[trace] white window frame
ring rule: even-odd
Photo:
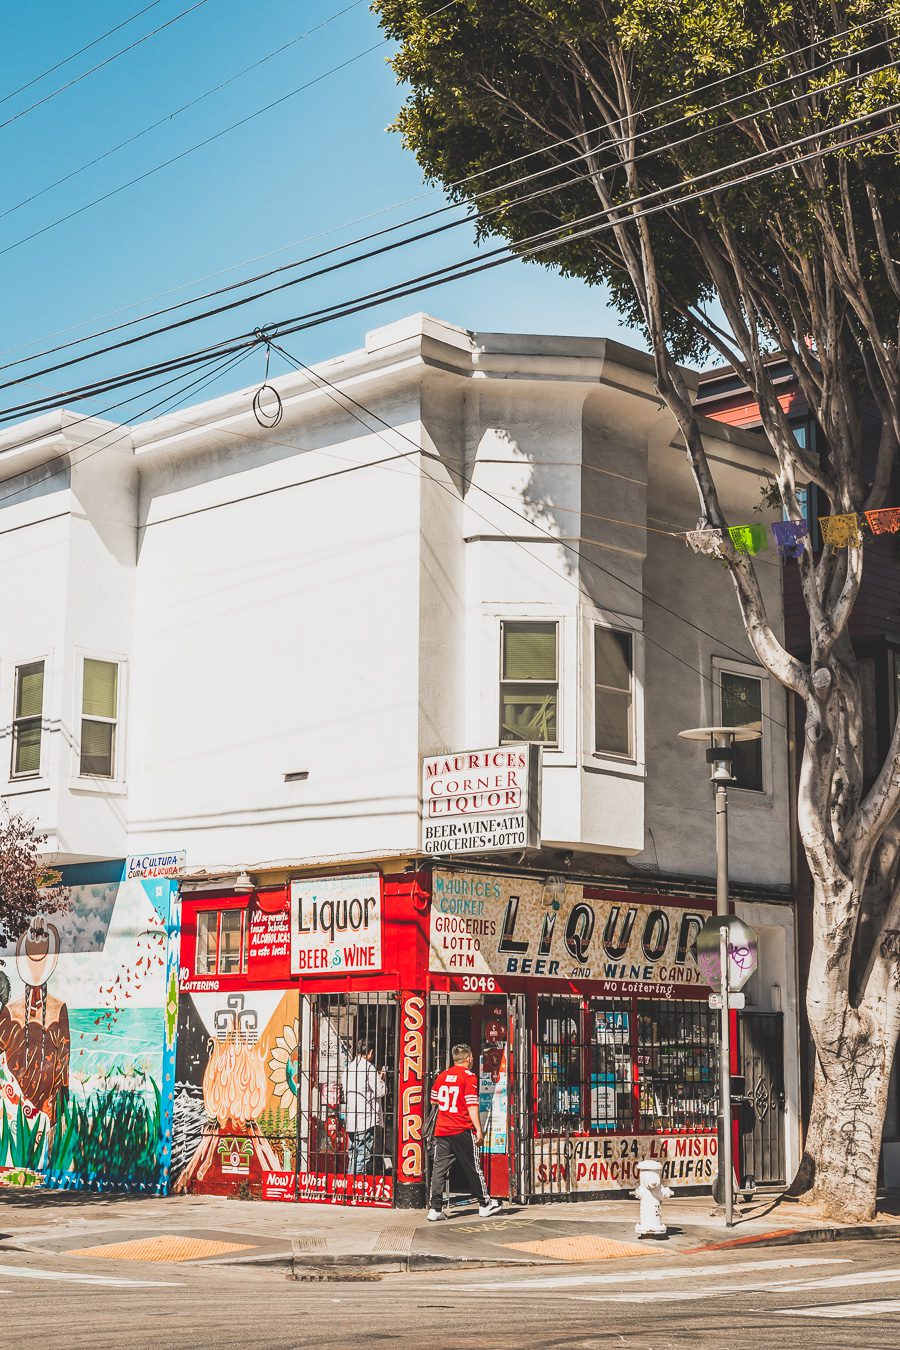
[[[503,640],[504,626],[508,624],[522,624],[550,626],[555,627],[556,667],[556,680],[534,680],[535,684],[556,684],[556,740],[552,742],[537,740],[533,743],[542,745],[544,751],[554,752],[560,749],[563,739],[562,710],[561,651],[562,637],[560,619],[548,616],[523,616],[500,615],[497,631],[498,645],[498,658],[496,744],[511,745],[526,743],[521,741],[503,741],[499,714],[504,684],[528,684],[528,680],[517,680],[504,677],[503,668],[503,657],[504,653]]]
[[[47,743],[47,735],[53,728],[52,720],[54,667],[52,649],[43,649],[18,653],[3,663],[3,687],[7,685],[7,668],[11,673],[9,678],[10,690],[4,697],[9,699],[10,719],[6,734],[9,738],[8,757],[3,771],[4,795],[17,795],[46,790],[50,787],[49,778],[50,748]],[[41,745],[40,768],[38,774],[13,774],[13,725],[15,718],[16,675],[19,668],[41,661],[44,665],[44,680],[41,725]]]
[[[10,742],[9,779],[10,783],[33,782],[43,777],[45,750],[44,741],[48,677],[48,660],[42,656],[35,656],[29,659],[17,661],[13,664],[12,697],[12,705],[10,727]],[[19,670],[41,663],[43,669],[41,710],[39,716],[17,717],[16,712],[19,683]],[[36,720],[39,724],[40,733],[38,766],[37,770],[15,771],[16,727],[19,722],[31,722]]]
[[[729,792],[740,792],[743,800],[771,800],[773,787],[771,720],[770,679],[764,668],[753,663],[736,661],[713,656],[712,664],[714,713],[713,722],[717,725],[723,725],[721,674],[726,673],[759,680],[761,687],[762,738],[761,743],[762,790],[729,785]]]
[[[127,660],[121,653],[89,649],[76,649],[75,654],[77,669],[74,693],[73,726],[77,732],[73,738],[74,771],[69,785],[82,791],[105,792],[123,791],[125,782],[125,735],[127,704]],[[87,659],[102,661],[117,665],[117,715],[115,719],[91,718],[87,720],[109,722],[114,720],[113,753],[113,774],[110,778],[81,773],[81,734],[83,698],[84,666]]]
[[[472,618],[474,659],[466,662],[466,708],[465,737],[467,745],[489,747],[498,745],[499,725],[498,713],[502,651],[500,623],[504,621],[552,622],[557,624],[558,742],[556,746],[542,745],[543,763],[557,766],[573,766],[577,763],[579,705],[574,691],[579,687],[575,681],[582,660],[579,644],[580,627],[576,615],[555,604],[511,602],[483,602]]]
[[[613,624],[596,616],[589,622],[589,655],[590,685],[589,689],[590,707],[589,723],[590,731],[590,752],[594,760],[608,760],[615,764],[634,765],[639,759],[638,684],[637,671],[639,647],[639,633],[632,627],[621,624]],[[631,644],[630,703],[631,741],[630,753],[622,754],[597,748],[596,707],[597,674],[596,665],[596,646],[595,633],[598,628],[628,636]]]

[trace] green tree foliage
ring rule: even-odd
[[[645,331],[654,358],[657,386],[684,440],[699,499],[701,525],[728,526],[681,361],[716,354],[733,364],[756,398],[773,453],[774,493],[795,521],[803,518],[797,488],[813,482],[835,513],[875,509],[887,503],[900,440],[900,164],[900,4],[874,0],[458,0],[374,0],[384,29],[399,45],[393,64],[406,96],[395,125],[428,177],[473,209],[481,236],[501,235],[519,255],[608,288],[616,308]],[[803,1173],[830,1211],[852,1218],[872,1213],[889,1077],[900,1021],[900,723],[874,783],[862,782],[863,696],[848,627],[863,575],[863,547],[804,546],[798,572],[809,619],[809,657],[786,652],[768,618],[752,557],[737,553],[725,539],[719,552],[733,582],[750,644],[761,664],[804,703],[804,725],[797,818],[814,890],[814,937],[807,1006],[817,1052],[816,1087]],[[820,431],[817,449],[798,446],[777,394],[772,353],[785,355]],[[874,407],[881,427],[877,448],[865,447],[862,426]]]

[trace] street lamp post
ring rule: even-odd
[[[711,767],[710,774],[715,796],[716,888],[716,917],[729,916],[728,877],[728,817],[727,787],[734,782],[733,767],[735,743],[760,739],[761,729],[757,723],[739,727],[712,726],[687,729],[678,734],[681,739],[707,743],[706,758]],[[732,1227],[734,1204],[730,1051],[729,963],[727,947],[727,930],[723,927],[719,931],[720,947],[721,992],[720,1017],[719,1112],[717,1121],[718,1149],[723,1177],[723,1190],[726,1227]]]

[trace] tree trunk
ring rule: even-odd
[[[890,999],[874,996],[871,990],[854,1007],[849,998],[850,957],[846,954],[847,930],[833,923],[835,893],[845,889],[838,884],[831,893],[817,880],[814,894],[816,934],[807,990],[807,1009],[817,1057],[813,1102],[804,1156],[792,1192],[807,1194],[827,1217],[850,1222],[865,1221],[874,1217],[881,1143],[897,1030]]]

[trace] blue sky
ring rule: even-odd
[[[141,8],[143,0],[34,0],[5,10],[0,108],[0,149],[5,169],[0,211],[0,283],[3,295],[0,364],[346,240],[441,204],[396,136],[386,130],[403,97],[386,60],[391,52],[365,2],[327,0],[160,0],[134,22],[12,98],[8,94]],[[531,265],[516,263],[294,336],[288,346],[307,362],[360,346],[367,329],[421,308],[469,328],[625,336],[603,293]],[[232,314],[28,385],[0,390],[0,412],[21,401],[168,356],[475,255],[472,233],[460,230],[301,286]],[[246,124],[92,206],[99,198],[348,59],[351,63]],[[347,12],[192,108],[171,117],[172,112],[350,5]],[[165,30],[52,98],[53,91],[193,5],[198,7]],[[163,124],[50,191],[41,190],[159,120]],[[241,387],[262,372],[262,356],[255,355],[213,388]],[[109,416],[132,416],[153,400],[148,395]],[[0,371],[2,382],[30,368]],[[93,403],[96,412],[126,394]]]

